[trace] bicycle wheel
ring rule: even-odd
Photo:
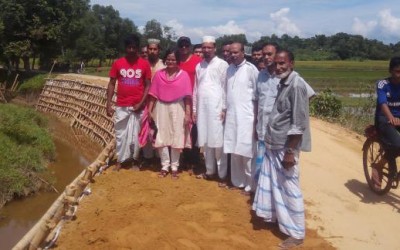
[[[391,188],[392,179],[389,175],[389,168],[387,160],[385,158],[385,152],[382,143],[376,138],[368,138],[365,142],[363,146],[363,163],[364,173],[368,184],[371,190],[378,195],[382,195],[387,193]]]

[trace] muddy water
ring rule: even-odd
[[[99,145],[93,143],[85,136],[71,129],[66,122],[62,122],[53,117],[49,117],[51,129],[56,147],[56,158],[55,162],[50,163],[49,168],[53,174],[55,181],[54,187],[60,192],[88,165],[96,158],[101,149]],[[59,194],[55,192],[41,192],[26,198],[12,201],[4,206],[0,211],[0,249],[11,249],[38,220],[43,215],[58,196]]]

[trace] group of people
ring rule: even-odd
[[[281,231],[289,236],[280,244],[280,248],[288,248],[302,244],[305,236],[305,225],[303,200],[299,182],[299,151],[311,151],[311,144],[309,124],[309,98],[314,95],[312,88],[294,70],[294,55],[288,50],[280,49],[277,44],[269,43],[262,45],[259,59],[265,65],[259,70],[260,65],[255,65],[245,59],[244,44],[237,42],[224,43],[222,47],[223,59],[216,56],[216,42],[213,36],[205,36],[202,40],[200,57],[193,52],[190,38],[183,36],[178,39],[176,48],[168,49],[162,61],[159,57],[160,50],[159,39],[148,39],[146,59],[142,58],[139,36],[132,35],[125,40],[126,56],[115,61],[110,71],[110,81],[108,87],[107,115],[113,116],[112,102],[116,86],[115,126],[117,161],[115,169],[119,170],[122,163],[131,158],[138,160],[140,149],[146,159],[153,158],[153,149],[157,150],[161,162],[160,179],[170,175],[174,180],[179,178],[179,167],[181,151],[190,171],[199,161],[199,151],[204,153],[206,171],[195,177],[203,179],[218,179],[219,187],[226,187],[230,184],[244,195],[254,194],[253,211],[267,222],[277,223]]]

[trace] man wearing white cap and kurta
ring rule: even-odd
[[[247,195],[254,189],[252,165],[252,160],[255,149],[255,118],[256,84],[259,72],[255,66],[244,59],[244,44],[237,42],[230,44],[230,50],[232,62],[228,68],[227,73],[227,93],[226,104],[227,108],[225,121],[224,138],[224,153],[231,153],[231,181],[234,186],[240,188],[244,188],[242,194]]]
[[[194,93],[193,118],[197,122],[198,136],[198,146],[203,148],[205,158],[206,172],[197,178],[209,179],[213,178],[218,173],[220,180],[219,186],[226,186],[227,166],[226,156],[223,152],[223,134],[226,105],[226,74],[228,66],[227,62],[221,59],[216,56],[215,38],[211,36],[204,36],[202,42],[203,60],[196,66],[196,77]],[[215,161],[218,165],[216,170]]]
[[[152,78],[156,72],[157,71],[161,69],[165,68],[165,64],[163,62],[159,57],[160,51],[160,40],[151,38],[152,39],[148,39],[147,51],[148,55],[148,59],[150,63],[151,66]]]
[[[147,40],[148,43],[147,48],[148,60],[150,64],[151,70],[151,76],[153,79],[153,77],[157,71],[166,67],[162,60],[159,58],[160,50],[160,40],[158,39],[151,38]],[[154,152],[153,147],[150,141],[148,141],[146,145],[143,148],[143,154],[144,160],[143,165],[147,166],[151,164],[151,160],[154,156]]]

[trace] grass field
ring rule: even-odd
[[[385,77],[388,76],[388,62],[384,61],[361,61],[363,62],[355,61],[300,61],[296,63],[295,68],[303,77],[317,92],[329,88],[335,93],[346,97],[351,93],[365,93],[374,92],[374,86],[376,81]]]

